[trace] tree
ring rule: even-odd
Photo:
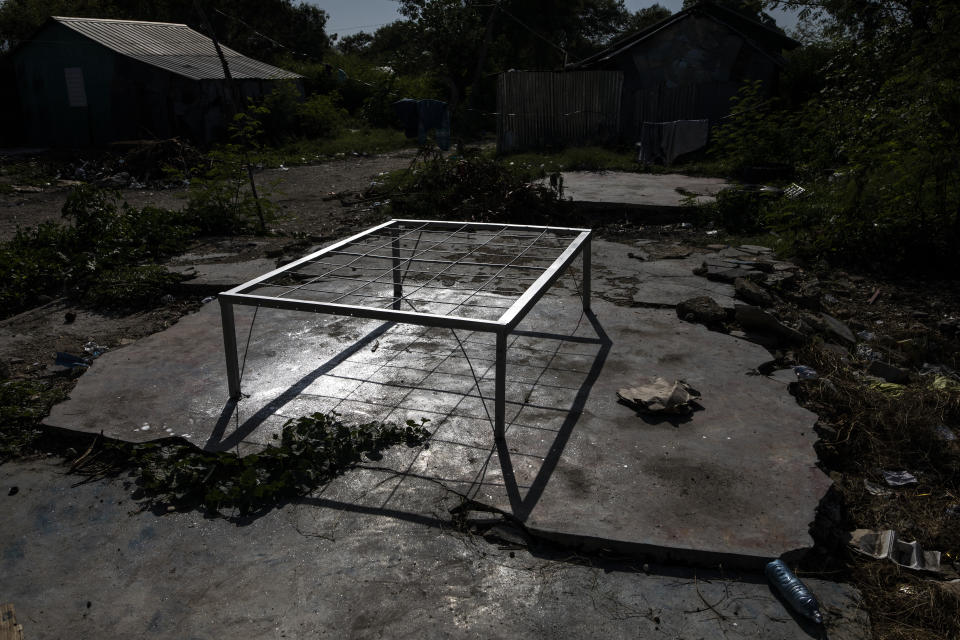
[[[629,14],[624,24],[623,33],[633,33],[638,32],[671,16],[672,14],[670,10],[657,3],[652,6],[640,9],[633,13]]]
[[[834,205],[824,211],[836,221],[824,228],[834,235],[835,249],[857,255],[869,250],[893,263],[921,257],[931,263],[938,255],[948,264],[960,250],[960,45],[955,28],[960,22],[960,6],[953,0],[780,0],[767,5],[800,8],[802,16],[820,12],[831,21],[825,32],[834,54],[821,71],[823,88],[805,105],[806,121],[812,133],[806,138],[806,162],[811,168],[836,170],[842,177],[829,188],[835,192]]]

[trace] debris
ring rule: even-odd
[[[856,333],[856,337],[863,341],[868,342],[873,341],[876,337],[874,333],[865,330],[861,330]]]
[[[739,277],[734,280],[735,295],[744,301],[750,304],[762,307],[769,307],[773,305],[774,301],[773,297],[763,288],[747,278]]]
[[[864,486],[867,491],[872,495],[877,496],[887,496],[892,495],[893,492],[887,489],[885,489],[867,479],[864,479]]]
[[[379,340],[375,340],[372,346],[371,347],[371,352],[376,352],[378,349],[380,345]]]
[[[819,605],[815,597],[804,584],[789,568],[782,560],[778,559],[766,564],[765,575],[772,584],[779,591],[794,610],[819,625],[823,623],[822,615],[819,609]]]
[[[894,487],[905,486],[917,483],[917,478],[912,474],[906,471],[896,471],[882,470],[881,473],[888,485]]]
[[[687,414],[692,411],[691,402],[697,400],[701,397],[699,393],[682,380],[676,380],[672,382],[660,377],[648,377],[639,379],[637,386],[620,388],[617,393],[620,399],[644,412],[651,412],[681,414]]]
[[[867,345],[863,343],[856,344],[855,353],[858,358],[865,360],[875,360],[879,359],[880,355]]]
[[[876,300],[879,296],[881,289],[877,287],[867,302],[868,305],[872,305]]]
[[[930,386],[936,390],[947,391],[960,391],[960,384],[952,378],[942,375],[936,375]]]
[[[77,356],[68,353],[60,352],[56,352],[55,365],[69,368],[82,367],[88,367],[91,365],[86,360]]]
[[[678,304],[676,308],[678,317],[689,322],[697,322],[705,325],[711,328],[722,328],[724,322],[727,318],[727,312],[712,298],[708,296],[700,296],[683,301]]]
[[[910,542],[899,540],[895,531],[891,530],[881,530],[857,529],[852,532],[849,544],[854,550],[878,559],[888,559],[900,566],[913,569],[940,572],[941,551],[924,551],[916,541]]]
[[[96,342],[91,340],[84,344],[84,353],[89,354],[92,358],[96,358],[104,353],[110,349],[106,346],[97,344]]]
[[[817,371],[810,367],[801,365],[793,366],[793,370],[799,380],[817,380],[819,376]]]
[[[903,385],[895,383],[877,381],[869,386],[871,388],[894,397],[901,395],[907,388]]]
[[[942,425],[937,425],[934,429],[935,432],[940,439],[944,441],[953,441],[957,439],[957,437],[953,430],[946,426],[941,424]]]
[[[805,341],[804,334],[783,324],[772,315],[755,306],[736,304],[735,309],[735,316],[737,321],[745,330],[774,335],[786,341],[798,343]]]
[[[787,187],[783,191],[784,196],[790,199],[795,199],[799,197],[806,192],[806,189],[796,183],[792,183]]]
[[[845,323],[825,313],[821,313],[820,316],[824,323],[829,333],[845,341],[849,344],[853,344],[857,341],[853,333]]]
[[[910,378],[910,373],[904,369],[891,365],[880,360],[872,360],[867,369],[867,373],[880,378],[890,383],[902,384],[908,382]]]
[[[772,253],[772,249],[768,247],[756,245],[748,245],[740,245],[738,249],[743,252],[756,255],[763,254],[767,254]]]
[[[14,606],[12,603],[0,605],[0,637],[4,640],[23,640],[22,625],[17,624]]]
[[[212,296],[208,296],[208,297],[203,298],[201,302],[202,304],[206,304],[214,300],[216,298]]]
[[[15,485],[11,486],[8,492],[8,496],[13,496],[19,493],[19,487]]]

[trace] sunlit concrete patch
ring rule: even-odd
[[[394,447],[368,465],[393,471],[398,487],[409,477],[438,483],[462,496],[517,515],[534,533],[563,540],[645,552],[658,549],[714,554],[713,558],[738,558],[748,565],[810,544],[807,527],[830,481],[815,467],[813,415],[799,407],[781,382],[745,374],[770,357],[761,347],[678,320],[672,308],[623,307],[603,301],[611,268],[640,279],[643,263],[625,258],[625,245],[598,243],[610,258],[598,272],[593,316],[584,314],[575,295],[576,274],[543,298],[507,341],[506,442],[497,448],[493,436],[494,359],[492,335],[238,306],[236,313],[244,398],[229,402],[218,310],[209,304],[168,330],[102,356],[80,380],[69,401],[55,407],[46,424],[138,442],[178,434],[209,450],[253,451],[271,444],[287,420],[316,412],[338,412],[346,422],[425,422],[432,435],[429,448]],[[684,422],[640,416],[617,401],[616,390],[643,374],[683,379],[702,393],[701,409]],[[337,480],[339,500],[350,502],[351,483]],[[677,302],[678,288],[667,289],[662,299]],[[661,272],[651,281],[679,280]],[[392,492],[386,492],[380,508],[389,508]]]
[[[692,194],[698,204],[712,202],[719,191],[729,185],[723,179],[687,176],[676,174],[649,174],[611,171],[607,172],[574,171],[562,173],[565,197],[579,203],[644,207],[681,208],[688,202],[688,194]]]

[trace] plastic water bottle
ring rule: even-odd
[[[777,588],[787,601],[796,611],[819,625],[824,622],[816,598],[800,580],[787,566],[782,560],[778,559],[766,564],[765,574],[772,584]]]

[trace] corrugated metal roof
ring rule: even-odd
[[[222,66],[211,39],[183,24],[69,17],[52,17],[55,21],[120,54],[185,77],[199,80],[224,78]],[[232,77],[239,79],[295,79],[303,76],[248,57],[222,45],[221,49],[228,63]]]

